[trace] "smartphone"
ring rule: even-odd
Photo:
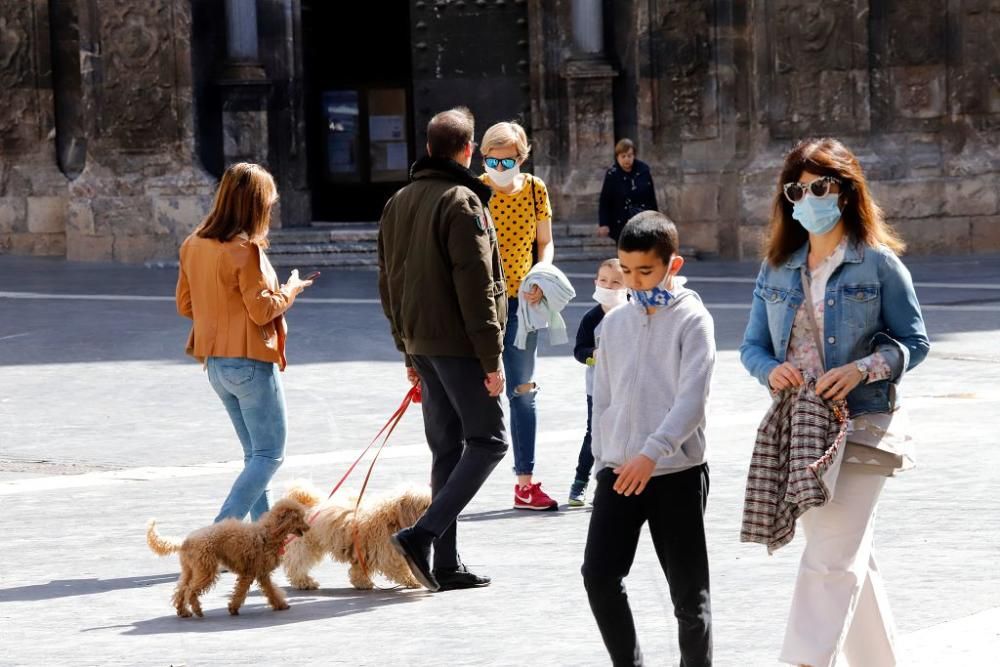
[[[320,276],[322,272],[318,271],[316,271],[306,275],[303,279],[303,280],[310,281],[314,280]]]

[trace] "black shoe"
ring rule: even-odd
[[[391,542],[396,550],[406,561],[414,577],[427,589],[433,592],[440,590],[440,585],[431,572],[429,561],[431,550],[431,545],[434,538],[433,534],[415,527],[410,527],[399,531],[390,537]]]
[[[449,590],[483,587],[490,585],[491,581],[489,577],[477,575],[468,571],[464,564],[456,568],[450,569],[438,569],[434,570],[433,575],[439,584],[442,591]]]

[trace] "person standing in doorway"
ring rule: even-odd
[[[637,159],[635,145],[630,139],[623,138],[615,146],[615,163],[606,173],[599,200],[599,211],[598,236],[610,237],[617,242],[624,225],[635,215],[646,210],[658,210],[656,195],[650,168],[647,164]]]
[[[457,552],[456,519],[506,453],[506,434],[500,395],[505,385],[501,365],[507,302],[496,232],[486,207],[492,193],[469,169],[473,151],[474,117],[461,106],[433,116],[427,128],[427,155],[412,165],[411,183],[396,193],[385,206],[378,235],[379,287],[382,306],[398,349],[404,354],[408,381],[421,387],[425,432],[432,455],[432,503],[416,524],[393,535],[391,540],[419,582],[432,591],[486,586],[491,579],[468,572]],[[433,570],[430,561],[433,545]]]
[[[506,374],[516,481],[513,508],[524,510],[556,510],[559,504],[543,491],[540,483],[533,481],[537,425],[536,394],[539,389],[534,377],[538,339],[538,331],[528,332],[524,350],[514,345],[518,327],[519,292],[522,282],[535,263],[552,263],[554,256],[551,207],[545,183],[533,175],[521,172],[520,167],[529,157],[531,148],[523,127],[515,122],[501,122],[490,127],[484,134],[481,150],[484,157],[485,172],[481,178],[493,191],[488,208],[498,230],[501,258],[507,283],[507,314],[503,361]],[[522,296],[533,306],[544,299],[544,292],[536,286]]]

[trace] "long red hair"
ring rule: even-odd
[[[815,138],[802,141],[786,156],[774,197],[768,235],[764,250],[765,257],[773,267],[783,263],[808,240],[808,232],[792,217],[793,205],[784,197],[783,184],[800,180],[802,173],[807,172],[821,176],[833,176],[840,180],[840,204],[846,232],[852,240],[872,247],[885,246],[898,255],[905,250],[905,244],[895,231],[885,220],[881,209],[872,196],[861,166],[854,154],[838,140],[831,138]]]

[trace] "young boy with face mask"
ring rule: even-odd
[[[601,325],[604,315],[614,308],[627,302],[627,291],[619,260],[615,258],[606,260],[600,264],[596,278],[593,298],[598,304],[589,310],[582,319],[577,332],[574,355],[577,360],[587,366],[585,376],[587,400],[587,420],[586,431],[578,458],[578,464],[569,495],[568,506],[573,507],[581,507],[585,505],[585,494],[594,460],[593,454],[591,450],[594,366],[596,361]]]
[[[618,254],[626,286],[631,290],[630,302],[609,312],[603,320],[600,352],[595,367],[592,444],[597,482],[582,572],[592,611],[614,664],[643,664],[635,627],[623,581],[633,562],[642,526],[646,522],[668,584],[678,626],[681,665],[711,666],[712,652],[709,574],[703,517],[709,484],[705,452],[706,405],[715,358],[714,324],[700,298],[676,277],[684,262],[678,254],[677,227],[662,213],[647,211],[634,216],[625,226],[619,239]]]

